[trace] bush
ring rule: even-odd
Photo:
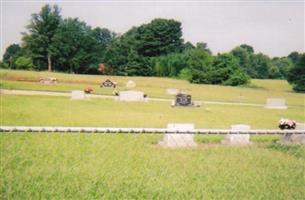
[[[180,80],[181,79],[190,81],[192,77],[191,70],[188,68],[184,68],[180,71],[179,76]]]
[[[249,83],[250,77],[245,73],[240,70],[238,70],[234,72],[227,81],[224,82],[225,85],[229,85],[233,86],[244,85],[248,83]]]
[[[28,70],[33,68],[33,65],[32,58],[24,56],[20,56],[22,57],[18,57],[18,58],[15,62],[16,68],[19,69],[28,69]]]

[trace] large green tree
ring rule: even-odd
[[[24,33],[23,40],[25,48],[29,50],[33,59],[34,63],[38,69],[43,69],[47,68],[50,72],[52,70],[53,54],[54,54],[53,47],[53,39],[59,25],[61,21],[60,11],[59,7],[55,4],[52,8],[50,5],[45,5],[38,14],[33,14],[30,24],[27,27],[29,33]]]
[[[183,45],[182,32],[181,23],[177,21],[170,19],[153,19],[150,23],[142,25],[134,30],[134,36],[136,41],[135,45],[137,50],[139,54],[145,57],[154,57],[171,53],[178,52],[183,50]]]
[[[289,72],[288,77],[288,81],[293,85],[293,89],[297,91],[304,92],[305,92],[305,53],[301,54],[300,54],[296,62],[296,64],[294,67],[293,66]]]
[[[75,73],[86,73],[90,69],[90,65],[99,62],[99,46],[95,37],[95,32],[92,31],[91,27],[84,22],[80,21],[76,18],[75,19],[69,18],[62,21],[59,26],[54,36],[53,41],[52,49],[57,60],[57,69],[61,71],[69,71]],[[97,71],[97,64],[96,69]]]
[[[3,63],[7,65],[8,68],[14,68],[15,66],[14,64],[21,52],[21,47],[17,44],[13,44],[7,47],[5,52],[3,56]]]

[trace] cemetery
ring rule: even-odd
[[[49,199],[156,200],[305,200],[305,69],[304,34],[304,1],[248,1],[48,1],[1,1],[0,116],[0,200],[21,199]]]
[[[96,184],[104,189],[103,198],[124,198],[124,193],[114,191],[133,191],[140,194],[143,199],[148,198],[141,188],[146,188],[157,193],[159,198],[175,197],[179,199],[185,193],[192,193],[195,198],[201,198],[203,189],[197,186],[204,184],[205,198],[210,199],[239,195],[248,199],[249,191],[244,185],[251,188],[254,200],[261,193],[267,199],[289,199],[292,193],[280,193],[292,187],[296,198],[303,196],[302,172],[298,169],[304,168],[304,137],[305,123],[303,113],[304,107],[303,103],[304,95],[244,88],[234,89],[227,87],[214,87],[189,85],[184,82],[163,80],[153,81],[136,77],[116,77],[117,86],[108,88],[100,87],[101,76],[79,77],[57,74],[47,76],[56,77],[60,82],[51,85],[25,82],[21,85],[7,79],[3,81],[3,87],[23,91],[37,89],[36,95],[1,94],[2,99],[1,108],[5,117],[1,117],[0,138],[0,148],[3,166],[9,166],[15,175],[14,179],[10,179],[8,169],[4,168],[3,176],[10,186],[19,184],[26,197],[37,191],[35,185],[40,184],[43,189],[41,194],[46,197],[49,185],[46,173],[53,177],[53,198],[61,198],[64,190],[73,198],[81,196]],[[284,98],[286,109],[266,109],[266,99],[280,96]],[[37,95],[39,91],[53,91],[60,91],[67,96],[57,96]],[[245,105],[231,102],[242,93],[249,102]],[[294,129],[280,129],[280,125],[289,125],[291,121]],[[175,106],[184,109],[174,109],[169,105],[174,100]],[[283,102],[270,102],[278,107],[283,105]],[[174,194],[172,189],[177,187],[180,183],[179,190]],[[92,95],[103,96],[111,98],[93,98]],[[202,102],[202,106],[194,108],[197,102]],[[78,188],[77,183],[83,186],[76,191],[70,188]],[[110,76],[102,80],[115,80]],[[17,157],[9,152],[19,152]],[[26,190],[22,185],[31,185]],[[31,180],[27,179],[27,174],[31,174]],[[151,97],[147,103],[140,103],[148,100],[147,96]],[[286,183],[293,180],[293,186]],[[23,72],[23,76],[27,77],[28,72]],[[233,184],[237,186],[228,191]],[[32,73],[31,76],[43,76]],[[180,96],[181,91],[188,91]],[[172,89],[168,94],[167,87]],[[19,167],[11,162],[19,163]],[[128,179],[128,184],[122,184]],[[266,185],[272,186],[272,191]],[[76,182],[70,181],[76,178]],[[265,87],[270,83],[266,82]]]

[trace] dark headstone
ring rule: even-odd
[[[180,93],[176,95],[175,100],[175,106],[189,106],[193,105],[192,102],[192,100],[191,95]]]

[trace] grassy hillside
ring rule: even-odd
[[[277,97],[281,97],[286,99],[288,105],[304,106],[305,95],[293,92],[289,84],[284,80],[251,80],[251,88],[223,86],[207,85],[201,85],[191,84],[186,81],[167,78],[145,77],[123,77],[117,76],[113,77],[109,76],[93,75],[75,75],[60,73],[38,72],[10,70],[0,70],[1,84],[1,88],[18,89],[46,90],[57,91],[64,91],[69,92],[72,90],[83,90],[86,86],[90,86],[94,89],[94,93],[103,94],[112,94],[112,89],[99,88],[99,84],[108,78],[117,82],[118,84],[118,90],[124,90],[126,82],[129,80],[135,81],[137,85],[135,89],[145,92],[150,97],[172,98],[172,96],[166,94],[166,88],[177,88],[192,95],[194,100],[215,101],[240,102],[257,103],[264,104],[267,98]],[[58,78],[59,82],[57,85],[43,85],[37,82],[42,77],[54,77]]]

